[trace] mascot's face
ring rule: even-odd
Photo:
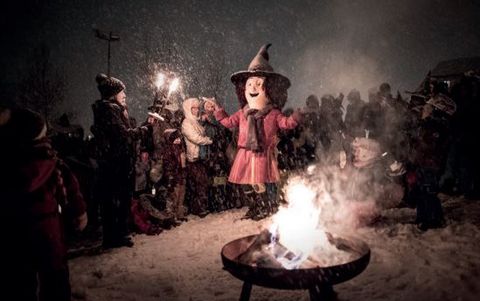
[[[250,108],[260,110],[264,108],[269,102],[266,93],[264,84],[265,82],[265,77],[260,77],[252,76],[247,79],[245,87],[245,97],[247,101]]]

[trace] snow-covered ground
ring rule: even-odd
[[[115,249],[99,255],[78,257],[70,261],[71,282],[75,300],[223,300],[238,300],[243,283],[222,269],[220,253],[222,246],[233,239],[260,232],[271,221],[265,220],[258,222],[240,219],[247,209],[237,209],[217,214],[212,214],[202,219],[191,216],[189,221],[176,228],[164,232],[157,236],[138,235],[134,237],[135,247]],[[371,247],[371,261],[364,272],[350,281],[334,286],[340,300],[477,300],[480,296],[480,202],[442,196],[447,223],[445,228],[421,232],[412,223],[415,216],[415,209],[403,208],[390,209],[382,212],[382,217],[375,225],[358,229],[357,235]],[[289,291],[270,289],[254,286],[250,300],[309,300],[308,291]]]

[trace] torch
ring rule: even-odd
[[[171,97],[169,96],[178,89],[180,82],[178,78],[173,78],[173,79],[170,84],[169,87],[168,93],[167,97]]]
[[[169,101],[170,96],[180,87],[180,79],[171,75],[167,77],[164,73],[160,72],[156,75],[155,85],[156,89],[155,92],[153,104],[153,113],[149,113],[149,115],[155,118],[159,119],[164,120],[164,117],[162,117],[165,107]]]
[[[153,108],[156,108],[156,105],[163,103],[163,99],[165,98],[164,86],[166,82],[165,76],[166,75],[160,72],[156,75],[155,86],[156,88],[153,103]]]
[[[154,84],[156,88],[155,91],[153,101],[151,108],[151,112],[147,112],[149,116],[161,121],[162,121],[166,120],[159,114],[161,112],[161,108],[159,111],[157,108],[159,103],[163,103],[162,99],[164,98],[163,85],[164,87],[165,81],[165,75],[161,72],[157,74]]]

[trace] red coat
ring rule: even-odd
[[[12,255],[7,259],[15,262],[22,261],[24,265],[31,265],[36,267],[40,264],[51,269],[61,269],[66,267],[66,247],[65,243],[63,217],[73,219],[83,214],[86,208],[77,180],[67,167],[56,159],[48,141],[38,141],[29,151],[23,152],[9,153],[7,157],[0,158],[2,165],[0,173],[0,194],[1,204],[0,217],[2,228],[7,232],[4,238],[9,244],[8,252]],[[59,205],[63,205],[61,215],[59,211]],[[62,199],[62,194],[67,199]]]
[[[277,165],[276,152],[276,147],[278,140],[277,135],[278,129],[293,129],[298,125],[300,118],[300,114],[296,113],[289,117],[284,116],[278,109],[273,109],[265,116],[263,120],[265,137],[264,138],[265,144],[264,151],[260,152],[253,152],[244,148],[246,144],[248,127],[247,120],[242,110],[240,110],[230,116],[222,109],[215,112],[216,119],[224,126],[228,128],[239,127],[238,150],[229,175],[229,181],[238,184],[276,183],[279,179],[279,173]]]

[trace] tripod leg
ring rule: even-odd
[[[329,285],[316,285],[316,286],[309,288],[309,291],[310,301],[331,301],[336,300],[336,294],[334,290],[333,291],[333,286]]]
[[[250,298],[252,288],[252,284],[247,282],[244,282],[242,288],[240,299],[240,301],[248,301]]]

